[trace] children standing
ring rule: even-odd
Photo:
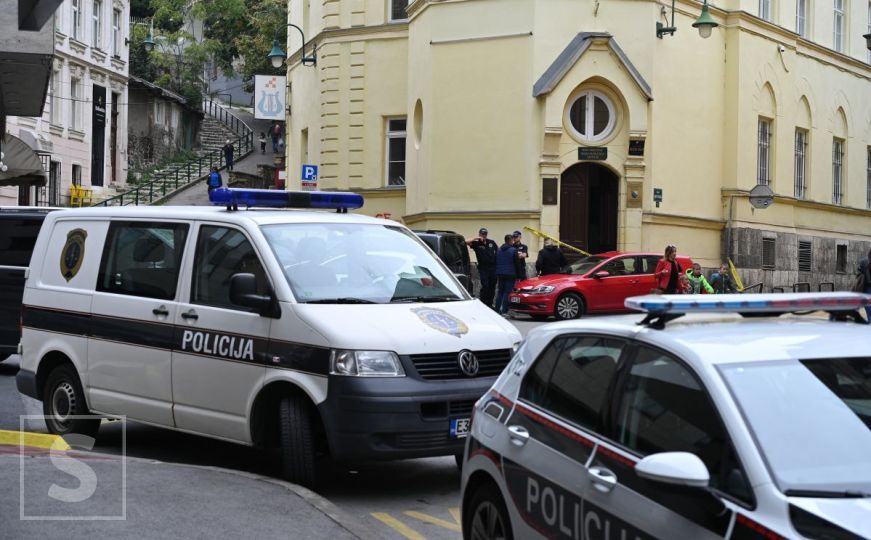
[[[266,144],[267,141],[266,138],[265,132],[261,132],[261,133],[258,140],[259,140],[262,155],[263,154],[265,154]]]

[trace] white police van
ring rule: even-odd
[[[488,389],[509,360],[521,337],[514,327],[468,294],[455,277],[410,230],[396,222],[348,214],[347,209],[363,205],[359,194],[221,189],[211,192],[212,203],[228,207],[139,207],[79,209],[49,213],[37,240],[24,294],[18,390],[43,402],[51,432],[96,434],[100,420],[72,418],[90,412],[251,445],[282,448],[284,477],[312,486],[316,456],[327,455],[344,462],[442,455],[461,455],[473,404]],[[333,209],[336,213],[278,209],[228,210],[241,205]]]
[[[462,523],[464,538],[669,539],[782,539],[871,539],[871,330],[856,310],[871,305],[871,296],[849,293],[633,297],[625,305],[649,313],[643,320],[637,315],[557,323],[533,329],[492,389],[476,405],[462,473]],[[833,318],[777,316],[785,312],[828,310]]]

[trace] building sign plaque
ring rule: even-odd
[[[578,147],[578,160],[607,160],[607,147]]]

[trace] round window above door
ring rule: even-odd
[[[587,90],[575,94],[566,111],[566,125],[574,137],[585,142],[599,142],[609,137],[613,132],[616,122],[615,108],[611,100],[603,93],[593,90]]]

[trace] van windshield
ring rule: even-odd
[[[436,260],[415,235],[401,227],[371,224],[295,223],[266,225],[262,226],[263,232],[281,266],[297,301],[304,303],[385,303],[453,301],[470,299],[465,291],[440,261]]]

